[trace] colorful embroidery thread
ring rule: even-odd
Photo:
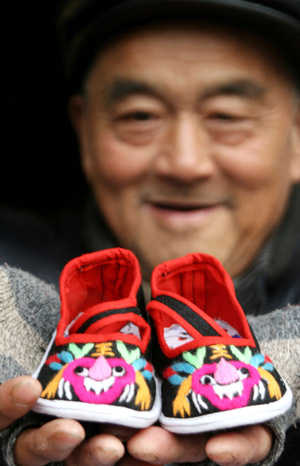
[[[245,407],[255,402],[265,402],[266,398],[274,398],[278,400],[282,395],[280,387],[271,372],[274,370],[273,365],[268,358],[259,353],[253,354],[250,347],[240,349],[233,345],[214,345],[199,348],[195,351],[187,351],[182,353],[182,360],[174,363],[163,372],[163,377],[172,385],[178,387],[173,403],[173,415],[182,417],[191,416],[191,402],[196,410],[194,416],[210,411],[223,411]]]
[[[56,373],[46,386],[42,394],[42,398],[51,399],[57,398],[71,401],[78,400],[85,403],[104,404],[119,404],[129,403],[134,400],[134,405],[140,410],[149,410],[152,405],[151,391],[149,385],[153,380],[153,367],[141,355],[140,348],[128,349],[122,341],[96,344],[90,343],[82,345],[71,343],[63,350],[48,357],[45,365]]]

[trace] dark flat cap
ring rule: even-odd
[[[67,76],[75,88],[79,86],[86,72],[99,48],[106,40],[114,38],[120,33],[145,24],[150,24],[163,19],[190,18],[228,24],[237,25],[267,38],[281,50],[294,67],[298,67],[298,63],[300,55],[300,0],[63,0],[58,18],[58,34]]]

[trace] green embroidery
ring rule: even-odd
[[[198,369],[203,366],[204,359],[206,355],[206,347],[202,347],[198,348],[195,354],[195,355],[187,351],[183,352],[182,356],[184,360],[191,364],[192,365],[197,369]]]
[[[121,341],[117,341],[116,344],[118,350],[123,359],[129,364],[131,364],[136,360],[140,358],[141,352],[139,348],[132,350],[131,351],[126,348],[125,344]]]
[[[94,346],[94,344],[92,343],[88,343],[86,344],[81,348],[74,343],[70,343],[68,346],[68,350],[74,355],[75,359],[81,358],[88,354],[90,351]]]
[[[245,348],[244,352],[243,352],[233,345],[230,345],[230,349],[234,356],[239,360],[247,364],[249,364],[252,357],[252,352],[250,348],[248,347]]]

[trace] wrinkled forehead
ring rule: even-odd
[[[283,55],[294,67],[298,67],[300,48],[300,3],[296,0],[152,0],[62,0],[62,7],[59,11],[57,21],[57,31],[66,77],[71,87],[76,91],[81,84],[86,73],[98,52],[100,46],[104,46],[106,41],[125,30],[129,31],[138,26],[145,27],[163,18],[178,20],[199,18],[198,19],[240,27],[267,38],[279,48],[283,49]]]
[[[108,57],[112,63],[119,61],[135,68],[136,64],[132,59],[134,54],[139,55],[143,68],[147,67],[148,60],[154,51],[159,58],[162,67],[167,67],[172,59],[178,58],[179,51],[176,45],[180,44],[182,50],[186,46],[195,64],[203,59],[203,56],[209,57],[210,50],[214,55],[215,59],[214,63],[216,67],[226,67],[235,62],[247,72],[252,63],[260,63],[264,69],[268,69],[268,74],[279,75],[289,79],[292,87],[296,87],[297,77],[281,50],[268,39],[236,25],[227,25],[189,19],[183,19],[174,21],[166,20],[157,22],[151,25],[145,24],[130,31],[123,32],[108,40],[99,47],[85,75],[84,84],[88,81],[91,72]]]

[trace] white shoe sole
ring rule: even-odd
[[[32,409],[35,412],[52,416],[64,418],[70,418],[83,421],[114,424],[137,428],[145,428],[155,423],[159,416],[161,409],[160,395],[156,397],[153,407],[150,411],[136,411],[126,407],[110,405],[90,404],[78,401],[54,400],[39,399]]]
[[[148,411],[141,411],[122,406],[95,404],[91,404],[79,401],[72,401],[55,399],[51,400],[39,398],[36,404],[32,407],[32,411],[39,413],[56,417],[77,419],[75,420],[103,423],[109,423],[131,427],[140,428],[145,428],[155,423],[158,419],[161,412],[161,404],[160,385],[159,381],[155,378],[156,388],[156,397],[152,409]],[[37,369],[32,376],[37,379],[40,372],[47,359],[56,335],[55,331],[46,351]]]
[[[282,398],[277,401],[259,405],[251,406],[209,414],[205,414],[195,417],[183,419],[166,417],[161,413],[159,420],[162,426],[167,430],[174,433],[183,434],[199,433],[204,432],[225,429],[254,424],[260,424],[285,413],[292,405],[293,396],[289,387],[287,385],[287,390]]]

